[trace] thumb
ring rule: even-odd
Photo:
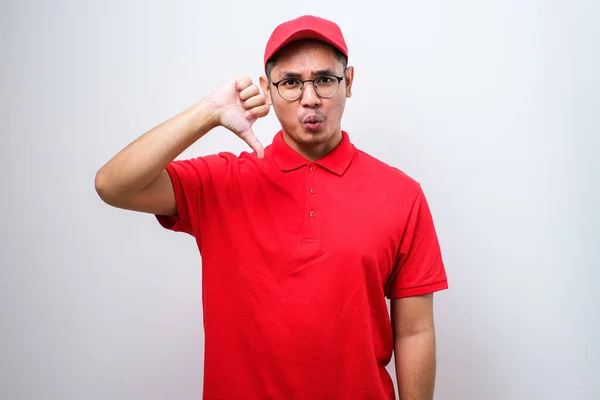
[[[257,155],[260,160],[264,157],[264,147],[262,143],[258,139],[251,128],[248,129],[239,134],[239,137],[243,139],[254,151]]]

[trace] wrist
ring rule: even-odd
[[[215,128],[220,125],[220,112],[212,98],[212,96],[208,96],[196,103],[192,108],[192,114],[197,126],[198,130],[202,132],[207,132]]]

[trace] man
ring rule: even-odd
[[[264,57],[265,75],[259,80],[262,90],[247,77],[233,79],[196,104],[133,141],[97,172],[96,187],[101,198],[112,206],[154,214],[164,228],[194,235],[202,258],[205,341],[204,399],[394,399],[393,381],[385,369],[394,351],[400,399],[432,399],[435,379],[435,341],[432,293],[447,288],[446,276],[431,215],[420,185],[408,176],[355,148],[341,125],[346,99],[350,97],[355,69],[348,65],[348,48],[337,24],[314,16],[304,16],[279,25],[268,40]],[[217,125],[226,127],[244,140],[254,151],[235,155],[226,152],[187,160],[173,160]],[[271,105],[282,127],[266,149],[252,133],[253,121],[268,114]],[[386,299],[391,299],[391,321]]]

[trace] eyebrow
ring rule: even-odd
[[[337,75],[333,69],[327,68],[325,69],[321,69],[312,71],[312,76],[333,75]],[[290,71],[282,71],[281,75],[281,79],[301,78],[301,74],[296,72]]]

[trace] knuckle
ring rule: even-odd
[[[241,88],[247,88],[252,83],[250,79],[246,76],[242,76],[238,78],[238,83]]]

